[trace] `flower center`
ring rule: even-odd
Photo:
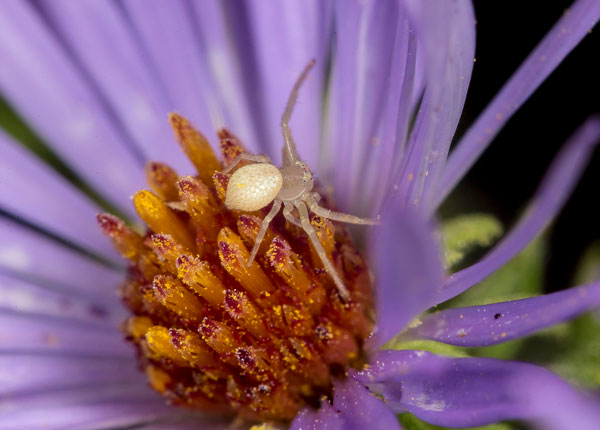
[[[365,264],[342,226],[316,216],[310,219],[323,246],[350,293],[351,300],[342,301],[333,282],[303,230],[288,222],[280,214],[272,223],[259,249],[256,260],[248,267],[249,256],[266,210],[252,212],[230,211],[223,205],[229,175],[220,173],[222,167],[205,137],[180,116],[173,114],[170,119],[179,143],[198,171],[198,176],[179,177],[169,166],[154,162],[147,166],[146,173],[153,192],[144,190],[135,193],[134,202],[138,214],[148,227],[143,237],[112,215],[100,213],[98,220],[103,232],[110,237],[116,249],[131,262],[127,278],[119,290],[124,302],[133,315],[122,324],[127,339],[133,343],[152,387],[173,403],[199,409],[237,413],[248,419],[291,420],[303,406],[317,403],[332,392],[332,378],[343,377],[347,367],[359,367],[363,364],[362,344],[373,328],[371,279]],[[237,138],[226,130],[218,132],[224,166],[245,150]]]

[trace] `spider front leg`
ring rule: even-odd
[[[337,212],[326,209],[318,205],[313,194],[317,193],[312,193],[305,196],[304,199],[312,212],[324,218],[336,221],[347,223],[367,225],[376,225],[380,224],[380,221],[362,218],[347,214]]]
[[[310,239],[327,272],[333,279],[342,300],[347,301],[350,299],[350,294],[326,253],[311,223],[306,205],[302,201],[298,201],[294,203],[298,211],[301,224],[303,229]]]
[[[299,90],[308,75],[309,71],[315,65],[316,60],[312,59],[305,67],[295,84],[290,95],[284,112],[281,119],[281,127],[284,140],[284,147],[282,153],[282,167],[289,166],[300,160],[296,150],[296,146],[293,140],[289,124],[290,119],[297,100]]]
[[[289,202],[284,202],[284,205],[283,214],[286,219],[287,220],[293,224],[301,228],[303,228],[302,224],[301,223],[292,213],[292,212],[294,208],[293,204]]]
[[[250,267],[255,258],[258,251],[260,245],[268,228],[270,223],[280,210],[282,202],[278,199],[275,199],[273,203],[272,208],[262,221],[261,226],[257,235],[256,239],[247,264],[247,267]]]
[[[272,164],[270,158],[265,155],[255,155],[243,153],[235,157],[231,163],[222,170],[222,173],[226,174],[238,164],[242,161],[250,161],[260,163]]]

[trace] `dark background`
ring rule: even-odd
[[[600,113],[600,68],[598,59],[600,51],[600,26],[597,26],[542,85],[507,124],[452,196],[461,201],[461,194],[472,197],[460,203],[470,205],[469,210],[491,210],[510,228],[533,193],[556,152],[574,130],[592,113]],[[473,121],[572,2],[569,0],[474,0],[477,23],[477,37],[476,60],[462,121],[457,137],[465,131],[465,127]],[[596,151],[576,189],[550,231],[550,246],[548,253],[547,290],[552,291],[571,285],[574,267],[585,248],[595,240],[600,239],[600,210],[598,206],[600,178],[600,150]],[[452,209],[447,206],[443,212],[451,213]]]

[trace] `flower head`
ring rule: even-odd
[[[106,428],[117,426],[195,428],[208,420],[218,427],[232,409],[249,419],[291,423],[291,428],[399,428],[395,413],[408,411],[431,423],[449,426],[475,426],[506,419],[527,419],[550,428],[595,428],[598,406],[550,372],[529,364],[478,358],[451,358],[416,349],[380,350],[391,339],[428,339],[459,346],[485,346],[522,336],[599,306],[599,282],[540,297],[418,315],[480,282],[518,253],[559,212],[600,135],[600,120],[592,118],[579,129],[557,157],[522,220],[479,263],[445,276],[431,220],[437,207],[515,111],[600,18],[600,4],[595,0],[576,1],[447,156],[470,82],[474,49],[474,15],[469,1],[421,0],[329,2],[168,2],[127,0],[122,2],[29,2],[6,0],[0,13],[0,92],[71,168],[78,180],[96,189],[95,203],[4,135],[0,135],[1,276],[1,376],[9,396],[1,422],[3,427]],[[340,226],[313,218],[321,243],[348,285],[352,300],[341,301],[303,233],[277,218],[254,264],[245,267],[263,212],[241,214],[223,207],[227,178],[208,141],[178,115],[170,120],[194,172],[174,146],[164,116],[174,110],[185,114],[202,131],[218,130],[224,164],[243,151],[276,155],[280,150],[279,119],[298,71],[313,56],[320,66],[306,87],[291,125],[303,159],[317,173],[324,195],[333,195],[336,204],[354,214],[382,213],[383,224],[370,234],[373,288],[366,265]],[[100,237],[93,222],[100,200],[132,220],[134,209],[148,227],[138,231],[107,212],[97,216],[101,228],[131,265],[126,277],[108,241]],[[174,403],[218,413],[217,417],[171,407],[146,387],[146,381]],[[121,283],[121,297],[132,314],[123,312],[109,290]],[[138,363],[115,327],[124,320],[122,328],[137,350]],[[143,191],[143,168],[152,191]]]

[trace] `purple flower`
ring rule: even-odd
[[[577,0],[518,70],[448,156],[449,149],[463,106],[473,66],[475,18],[469,1],[429,0],[326,2],[202,2],[131,0],[120,2],[30,1],[4,0],[0,14],[0,93],[81,179],[126,216],[134,215],[129,199],[142,185],[142,166],[150,159],[163,161],[185,173],[191,169],[180,152],[173,149],[165,113],[175,110],[187,115],[201,131],[216,130],[227,124],[253,152],[277,155],[281,147],[279,119],[296,76],[310,58],[317,58],[317,69],[303,89],[291,124],[301,157],[335,193],[336,202],[350,214],[383,208],[383,226],[373,230],[371,258],[376,276],[376,329],[364,348],[370,364],[335,381],[332,399],[323,399],[320,409],[304,408],[291,423],[292,429],[399,429],[396,413],[409,411],[425,421],[442,426],[475,426],[507,419],[525,419],[551,429],[593,429],[600,418],[598,404],[542,368],[528,364],[479,358],[451,358],[413,350],[379,350],[382,345],[400,332],[406,339],[428,339],[460,346],[486,346],[525,335],[600,306],[600,282],[536,298],[439,312],[422,317],[419,324],[408,324],[426,310],[472,287],[511,259],[553,219],[572,190],[600,134],[600,118],[591,118],[577,131],[556,158],[520,222],[479,263],[445,277],[431,223],[435,210],[505,123],[600,18],[600,3],[596,0]],[[0,132],[0,387],[0,428],[197,428],[203,424],[225,429],[226,420],[173,409],[146,386],[146,377],[137,371],[132,352],[115,327],[126,315],[110,288],[123,280],[122,264],[93,221],[100,207],[62,177]]]

